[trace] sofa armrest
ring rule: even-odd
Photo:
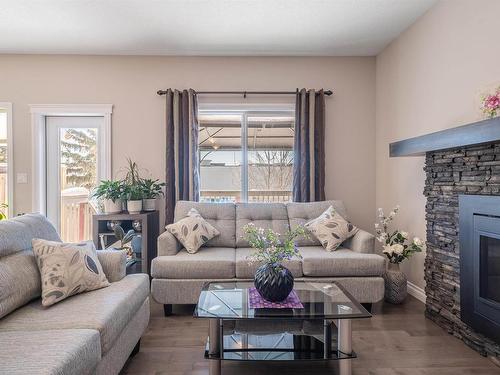
[[[97,250],[97,255],[98,259],[109,282],[115,282],[120,280],[125,277],[126,273],[126,254],[124,251],[116,250]]]
[[[375,249],[375,236],[370,233],[360,229],[355,235],[345,242],[345,247],[350,249],[353,251],[360,253],[374,253]]]
[[[167,231],[165,231],[158,237],[157,242],[158,256],[163,256],[176,255],[180,249],[180,245],[174,235]]]

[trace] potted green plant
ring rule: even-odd
[[[109,214],[118,213],[122,211],[123,200],[122,200],[124,189],[123,181],[102,180],[95,189],[92,196],[102,201],[104,206],[104,212]]]
[[[136,162],[133,161],[129,158],[127,158],[127,166],[125,169],[125,174],[124,181],[128,186],[140,185],[141,181],[141,180],[139,172],[139,168]]]
[[[117,247],[115,243],[112,248],[119,250],[125,250],[131,247],[128,245],[133,239],[133,238],[136,234],[134,230],[132,229],[125,233],[125,232],[121,225],[115,225],[113,228],[114,236],[118,239],[119,243],[119,247]]]
[[[144,196],[142,186],[138,184],[136,185],[126,185],[124,191],[124,195],[126,198],[126,203],[127,211],[132,214],[135,213],[140,213],[142,210],[142,200]]]
[[[167,184],[160,182],[157,178],[156,180],[150,179],[141,179],[141,184],[143,191],[144,196],[143,197],[143,211],[154,211],[156,208],[156,199],[160,196],[164,195],[162,188]]]
[[[132,161],[133,160],[127,157],[127,165],[125,169],[124,186],[124,191],[123,196],[126,201],[126,208],[129,213],[140,213],[142,210],[143,189],[141,184],[141,180],[139,172],[139,168],[136,162]]]
[[[113,249],[124,251],[127,253],[127,257],[131,258],[133,256],[132,241],[136,235],[135,231],[132,229],[125,233],[121,225],[115,225],[113,229],[114,234],[118,241],[114,244],[112,246]]]

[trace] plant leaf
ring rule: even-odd
[[[123,236],[122,244],[125,244],[131,241],[134,237],[136,235],[134,229],[133,231],[132,229],[128,231],[124,237]]]
[[[120,225],[115,225],[113,230],[115,235],[119,240],[123,240],[125,236],[125,233],[123,229]]]

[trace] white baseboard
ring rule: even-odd
[[[421,288],[409,281],[408,280],[407,285],[408,293],[425,304],[426,302],[426,295],[424,289]]]

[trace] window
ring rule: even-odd
[[[6,218],[13,214],[12,189],[12,153],[11,145],[12,145],[11,133],[12,115],[12,107],[10,103],[0,103],[0,214],[5,215]]]
[[[208,202],[286,202],[291,200],[292,194],[294,125],[294,114],[293,110],[279,111],[227,111],[199,110],[199,129],[201,196],[201,201]]]

